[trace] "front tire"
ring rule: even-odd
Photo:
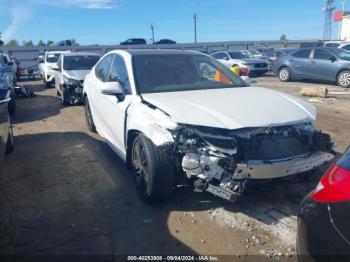
[[[349,88],[350,86],[350,72],[349,70],[345,70],[343,71],[338,74],[337,81],[338,86],[339,86],[343,88]]]
[[[61,95],[62,105],[66,106],[70,105],[70,96],[66,88],[64,87],[63,86],[61,90],[62,94]]]
[[[89,130],[90,131],[96,133],[96,127],[94,123],[93,119],[89,102],[88,97],[85,97],[84,103],[85,111],[85,115],[87,126]]]
[[[283,67],[279,70],[278,74],[278,78],[279,76],[280,81],[285,82],[287,82],[291,80],[291,73],[289,68],[287,67]]]
[[[175,169],[169,160],[165,151],[154,145],[150,139],[142,135],[138,135],[135,139],[132,147],[131,158],[132,163],[135,173],[135,180],[137,193],[142,200],[149,203],[152,202],[169,197],[173,191],[175,184]]]

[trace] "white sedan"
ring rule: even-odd
[[[98,132],[135,173],[137,192],[144,201],[152,201],[169,196],[177,185],[190,184],[197,191],[207,191],[228,200],[234,200],[243,193],[250,182],[292,178],[297,175],[306,176],[314,169],[333,158],[332,150],[333,144],[329,136],[315,129],[312,124],[316,117],[316,109],[306,102],[288,95],[262,88],[251,87],[227,68],[209,56],[192,51],[160,50],[115,50],[104,55],[85,78],[83,91],[87,124],[90,130]],[[211,68],[204,72],[201,68]]]

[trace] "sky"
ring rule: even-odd
[[[166,38],[174,40],[180,43],[190,43],[194,41],[193,13],[197,13],[197,37],[199,42],[250,40],[278,40],[283,33],[290,39],[296,40],[307,39],[321,39],[324,21],[324,15],[321,10],[324,4],[324,0],[0,0],[0,31],[5,42],[15,38],[20,44],[24,40],[32,40],[35,44],[40,40],[50,40],[57,41],[75,38],[80,45],[93,44],[116,44],[129,38],[145,38],[148,42],[151,38],[151,23],[154,27],[155,40]],[[333,24],[334,37],[337,36],[338,24]],[[345,7],[350,8],[350,0],[345,0]],[[339,0],[335,0],[335,5],[339,7]]]

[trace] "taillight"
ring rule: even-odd
[[[312,197],[314,201],[319,202],[339,202],[350,201],[350,171],[339,166],[334,163],[327,171],[321,180],[316,188],[312,193]]]

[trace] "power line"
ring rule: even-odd
[[[197,15],[195,12],[193,16],[194,24],[194,42],[196,45],[197,41]]]

